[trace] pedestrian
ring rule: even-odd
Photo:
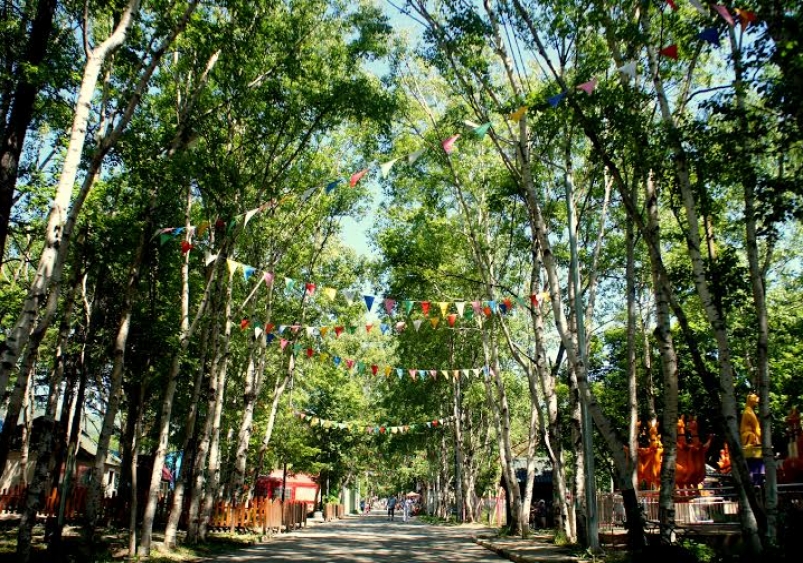
[[[403,520],[404,522],[408,522],[410,513],[411,503],[410,499],[404,499],[401,501],[403,504]]]
[[[395,519],[395,509],[397,502],[396,498],[393,496],[389,496],[387,502],[388,521],[391,521]]]

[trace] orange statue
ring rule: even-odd
[[[677,424],[677,450],[675,484],[677,488],[685,488],[689,483],[690,470],[689,447],[686,434],[685,419],[685,415],[681,415]]]
[[[688,483],[693,486],[701,484],[705,479],[706,474],[705,463],[706,455],[714,436],[710,435],[706,443],[701,442],[698,429],[698,423],[696,417],[691,417],[688,424],[689,432],[691,436],[691,444],[689,447],[689,461],[690,469],[688,479]]]
[[[717,464],[720,469],[720,473],[725,474],[729,474],[731,470],[731,463],[729,451],[727,443],[725,443],[723,448],[720,452],[720,458]]]
[[[754,408],[758,404],[759,400],[758,396],[751,392],[747,398],[746,405],[742,417],[740,427],[740,435],[745,457],[755,459],[760,459],[762,455],[761,448],[761,429]]]
[[[652,420],[649,425],[649,447],[638,447],[638,466],[637,471],[639,484],[643,485],[646,489],[655,489],[659,487],[660,483],[660,470],[663,448],[658,433],[658,421]]]

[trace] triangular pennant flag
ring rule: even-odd
[[[352,335],[353,335],[356,333],[357,327],[356,325],[349,325],[347,328],[348,333]]]
[[[423,380],[426,378],[427,374],[426,370],[420,369],[418,371],[419,378],[422,380]]]
[[[383,179],[387,178],[391,169],[395,163],[400,159],[397,158],[392,160],[391,160],[380,165],[380,169],[381,173]]]
[[[522,119],[528,110],[528,106],[524,105],[520,107],[514,112],[508,116],[508,120],[514,121],[518,121]]]
[[[162,246],[172,239],[173,237],[169,234],[160,234],[160,245]]]
[[[562,92],[558,94],[547,99],[547,101],[552,108],[556,108],[565,97],[566,97],[567,93],[566,92]]]
[[[456,141],[460,138],[461,134],[456,134],[442,141],[441,145],[446,154],[451,154],[454,150],[454,146]]]
[[[432,423],[430,422],[426,422],[426,426],[429,428],[433,427],[432,426]]]
[[[506,314],[509,309],[509,308],[506,303],[501,303],[500,305],[499,303],[499,308],[500,312],[502,315]]]
[[[720,39],[719,34],[716,28],[707,28],[700,32],[697,36],[698,38],[716,46],[720,46]]]
[[[289,341],[285,339],[281,339],[280,342],[280,346],[283,351],[289,343]]]
[[[482,307],[480,302],[478,301],[474,301],[470,304],[472,304],[472,308],[474,313],[478,315],[480,315],[482,311]]]
[[[426,151],[426,148],[422,148],[412,153],[407,156],[407,160],[408,164],[412,164],[416,162]]]
[[[395,328],[398,333],[401,333],[405,328],[406,327],[406,323],[402,321],[396,323]]]
[[[314,354],[314,350],[311,348],[307,348],[306,350],[306,354],[308,358],[311,358]]]
[[[401,379],[403,376],[403,369],[401,368],[396,368],[396,371],[397,377]]]
[[[201,238],[209,228],[210,224],[209,221],[202,221],[198,226],[196,230],[196,237]]]
[[[370,312],[372,308],[372,306],[374,302],[375,296],[371,295],[363,295],[365,304],[368,312]]]
[[[666,0],[666,3],[670,6],[672,10],[677,11],[678,9],[678,8],[674,0]]]
[[[388,315],[391,315],[394,307],[396,303],[396,301],[390,298],[385,298],[384,301],[384,306],[386,311]]]
[[[291,278],[285,277],[285,288],[287,292],[292,292],[294,289],[296,285],[296,281],[295,280]]]
[[[342,326],[335,326],[334,329],[336,336],[336,337],[340,338],[339,337],[342,333],[344,331],[344,327]]]
[[[441,317],[445,317],[450,303],[448,302],[438,302],[438,305],[440,309],[441,313]]]
[[[330,301],[334,301],[337,292],[336,288],[326,287],[322,290],[322,292]]]
[[[305,285],[305,291],[307,295],[313,295],[317,286],[313,283],[307,282]]]
[[[183,227],[178,227],[173,229],[173,235],[177,236],[181,234],[185,231],[185,228]]]
[[[433,329],[436,329],[438,324],[439,324],[440,318],[438,317],[432,317],[429,319],[431,323]]]
[[[240,264],[237,262],[231,259],[227,259],[227,265],[229,273],[232,275],[235,273]]]
[[[410,316],[409,315],[411,311],[413,304],[413,302],[409,300],[405,300],[404,303],[404,307],[406,315]]]
[[[690,3],[701,15],[706,16],[708,15],[708,10],[704,7],[700,1],[701,0],[689,0]]]
[[[269,345],[276,337],[273,333],[268,333],[266,337],[266,341]]]
[[[430,303],[427,301],[422,301],[420,304],[424,315],[428,317],[430,307]]]
[[[464,301],[459,301],[454,303],[456,304],[455,305],[457,310],[457,314],[462,317],[464,315],[465,303]]]
[[[258,208],[250,210],[245,214],[244,222],[244,226],[248,226],[247,225],[250,220],[256,213],[260,211],[260,210],[261,209]]]
[[[364,326],[366,327],[366,332],[369,333],[370,333],[371,329],[373,328],[373,324],[372,323],[368,323]]]
[[[356,186],[356,185],[363,177],[368,171],[368,169],[366,168],[362,170],[353,174],[350,178],[349,184],[352,188]]]
[[[441,373],[444,378],[448,380],[450,377],[448,370],[441,370]]]
[[[287,328],[287,326],[286,325],[279,325],[278,328],[278,332],[281,336]]]
[[[341,292],[344,296],[346,300],[348,305],[352,305],[353,303],[354,295],[354,291],[350,290],[342,290]]]
[[[678,59],[678,49],[677,45],[673,44],[664,48],[659,51],[659,55],[676,60]]]
[[[491,122],[488,122],[475,128],[472,132],[475,136],[481,139],[486,135],[491,126]]]
[[[420,319],[418,319],[413,321],[413,324],[415,328],[416,332],[418,332],[423,321]]]
[[[432,378],[435,379],[436,379],[437,375],[437,370],[433,369],[430,369],[429,373]]]
[[[385,366],[384,369],[384,374],[386,378],[391,374],[392,370],[391,366]]]
[[[256,326],[254,330],[255,334],[255,338],[259,338],[263,332],[263,329],[261,328],[262,327]]]
[[[329,330],[329,327],[327,326],[321,326],[319,329],[320,334],[322,338],[326,337],[327,334]]]
[[[365,369],[365,365],[363,361],[358,361],[357,364],[357,373],[361,374],[363,373]]]
[[[213,255],[209,253],[207,253],[205,259],[205,265],[208,266],[217,260],[218,256],[218,254]]]
[[[309,337],[314,337],[315,327],[308,326],[305,330],[306,334]]]
[[[539,298],[537,294],[531,294],[530,297],[531,304],[535,307],[538,307],[539,303]]]
[[[269,272],[265,272],[263,276],[264,281],[266,285],[270,286],[272,283],[274,278],[274,274]]]
[[[334,358],[333,356],[333,362],[335,366],[339,366],[341,362],[341,358],[339,356],[335,356]]]
[[[253,274],[256,270],[256,268],[247,265],[243,265],[243,276],[245,281],[249,281],[248,280]]]
[[[623,74],[628,76],[632,79],[636,79],[636,61],[631,61],[620,67],[617,70]]]
[[[483,309],[483,313],[484,313],[486,317],[490,317],[493,313],[493,309],[488,305],[486,305]]]
[[[355,363],[356,362],[352,359],[346,359],[346,361],[347,369],[350,370],[352,369]]]
[[[267,333],[271,333],[275,327],[275,325],[271,323],[267,323],[265,327],[266,334]]]
[[[180,246],[182,254],[186,254],[191,251],[194,247],[190,242],[182,240],[180,244]]]
[[[449,322],[450,327],[454,327],[456,321],[457,315],[457,314],[452,313],[447,316],[448,324]]]
[[[749,26],[750,23],[755,23],[758,19],[755,13],[751,11],[746,10],[737,8],[735,11],[740,22],[742,30]]]
[[[513,308],[513,304],[511,299],[509,298],[505,298],[503,301],[504,304],[507,310],[512,310]]]
[[[587,95],[591,95],[596,87],[598,82],[597,78],[593,78],[588,81],[577,86],[576,89],[584,91]]]
[[[293,333],[293,334],[297,334],[301,327],[300,325],[291,325],[290,328]]]
[[[408,370],[411,379],[415,380],[416,379],[417,371],[416,369],[412,368]]]
[[[712,6],[717,13],[732,27],[735,26],[735,21],[725,6],[717,4],[712,4]]]
[[[390,330],[390,326],[389,325],[385,323],[381,323],[380,326],[381,333],[384,335]]]
[[[328,183],[325,188],[325,192],[328,194],[332,192],[332,191],[344,180],[340,179]]]
[[[240,327],[241,330],[245,330],[249,325],[250,323],[249,319],[245,318],[241,320]]]
[[[372,364],[371,366],[371,370],[373,375],[377,375],[378,370],[378,366],[376,364]]]

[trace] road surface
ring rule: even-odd
[[[383,513],[375,511],[366,516],[350,517],[337,522],[315,525],[301,531],[215,559],[219,563],[390,563],[499,563],[506,560],[472,542],[472,534],[480,530],[462,527],[426,525],[413,518],[406,524],[397,516],[394,522],[389,522]]]

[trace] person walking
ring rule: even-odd
[[[410,499],[404,499],[401,501],[403,504],[403,520],[405,523],[408,522],[410,513]]]
[[[389,496],[387,502],[388,521],[392,521],[395,520],[395,509],[397,502],[396,498],[393,496]]]

